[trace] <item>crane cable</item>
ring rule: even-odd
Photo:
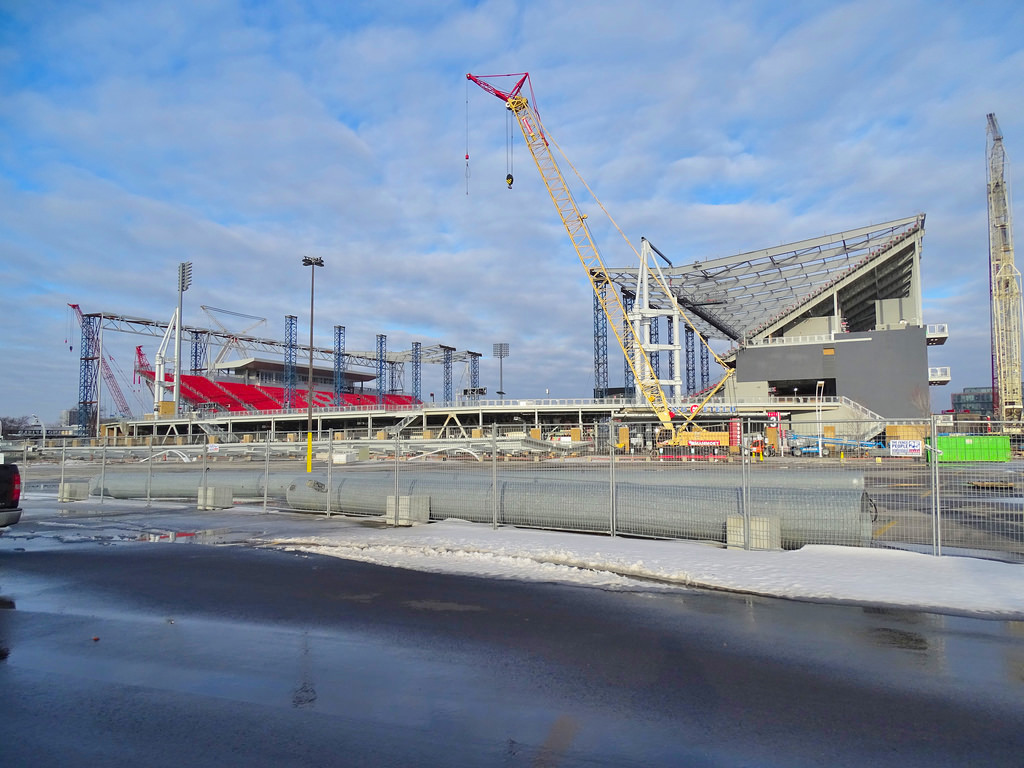
[[[466,139],[465,163],[466,195],[469,195],[470,166],[469,161],[469,82],[467,79],[466,86],[466,113],[465,117]]]
[[[622,230],[596,194],[582,176],[551,134],[545,130],[546,137],[555,148],[603,212],[610,222],[639,260],[641,257],[636,248]],[[655,259],[654,264],[657,280],[678,313],[698,336],[704,345],[719,364],[725,367],[724,363],[697,328],[689,316],[683,311],[670,291],[660,267]]]
[[[514,181],[513,171],[514,157],[514,138],[513,120],[514,116],[511,109],[506,109],[506,166],[507,174],[505,180],[508,188],[511,189]]]

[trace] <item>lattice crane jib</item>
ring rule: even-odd
[[[504,102],[515,118],[546,187],[587,275],[596,296],[629,366],[628,380],[631,374],[644,401],[648,404],[671,437],[667,442],[675,442],[678,438],[672,421],[673,415],[643,343],[634,344],[629,350],[629,337],[642,338],[633,328],[619,292],[614,290],[602,291],[601,287],[611,282],[611,276],[593,240],[586,222],[587,215],[581,212],[551,151],[553,140],[544,127],[531,101],[535,103],[528,73],[519,73],[512,75],[496,75],[478,76],[467,74],[467,78]],[[693,323],[673,297],[659,268],[652,276],[669,298],[674,311],[693,328]],[[507,92],[496,87],[487,80],[516,78],[514,86]],[[714,392],[685,417],[685,426],[689,426]],[[731,373],[730,368],[715,390],[722,386]],[[524,94],[524,85],[530,93],[529,100]]]
[[[995,114],[987,114],[987,131],[989,251],[990,286],[991,304],[994,411],[1005,421],[1019,423],[1024,419],[1021,382],[1022,304],[1021,276],[1015,265],[1011,204],[1007,168],[1007,159],[1002,136]]]
[[[486,80],[506,76],[475,76],[467,73],[467,78],[503,101],[515,117],[538,170],[589,279],[593,290],[608,320],[608,325],[625,354],[638,388],[664,426],[670,429],[673,415],[658,381],[653,377],[650,362],[641,345],[637,344],[632,355],[628,355],[625,337],[628,322],[626,310],[617,291],[602,291],[601,286],[610,282],[610,276],[586,224],[586,215],[581,212],[551,151],[548,135],[531,103],[533,96],[528,73],[519,73],[512,76],[518,78],[513,88],[507,92],[498,89]],[[521,92],[525,84],[530,88],[530,100]]]

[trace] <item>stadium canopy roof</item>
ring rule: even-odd
[[[913,297],[919,283],[918,264],[925,214],[910,217],[755,251],[683,265],[661,266],[671,292],[702,334],[711,339],[727,339],[738,344],[770,334],[799,317],[832,314],[834,305],[839,307],[850,331],[872,330],[875,322],[874,300]],[[636,291],[638,266],[608,269],[613,283],[628,292]],[[651,281],[651,304],[655,307],[671,306],[661,289]]]

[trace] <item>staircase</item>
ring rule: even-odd
[[[196,423],[203,432],[209,435],[217,438],[218,442],[223,443],[236,443],[241,440],[234,433],[230,433],[221,426],[214,424],[200,421]]]
[[[849,437],[860,442],[869,440],[879,433],[885,430],[888,420],[857,402],[845,396],[840,396],[838,399],[841,404],[858,417],[861,423],[856,426],[857,432]]]

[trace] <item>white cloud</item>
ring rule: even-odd
[[[2,288],[6,328],[0,384],[6,411],[55,413],[77,399],[77,367],[37,340],[65,338],[66,303],[160,318],[170,316],[176,262],[193,260],[197,279],[188,300],[267,316],[269,335],[280,336],[285,313],[303,315],[308,275],[296,263],[302,254],[322,255],[329,264],[318,277],[317,336],[329,345],[332,324],[347,325],[350,348],[371,349],[377,332],[387,332],[392,349],[419,339],[487,352],[493,341],[509,341],[515,351],[505,367],[506,389],[529,397],[546,388],[584,396],[592,386],[591,297],[568,239],[521,142],[515,144],[516,184],[505,190],[504,108],[495,98],[469,87],[471,178],[466,196],[466,72],[531,71],[544,123],[634,242],[644,234],[677,261],[725,255],[922,212],[928,213],[924,266],[929,322],[949,321],[952,340],[931,361],[953,366],[953,387],[984,384],[989,292],[985,282],[984,113],[997,111],[1012,157],[1024,142],[1020,77],[1024,18],[1012,3],[999,8],[997,25],[983,24],[971,10],[952,3],[757,4],[520,2],[309,5],[275,2],[248,6],[227,0],[215,3],[115,3],[95,9],[39,4],[10,8],[12,33],[0,34],[0,256],[10,277]],[[598,243],[615,264],[631,257],[612,235]],[[11,370],[40,384],[19,390]],[[128,351],[145,338],[119,341]],[[498,368],[485,357],[485,378]]]

